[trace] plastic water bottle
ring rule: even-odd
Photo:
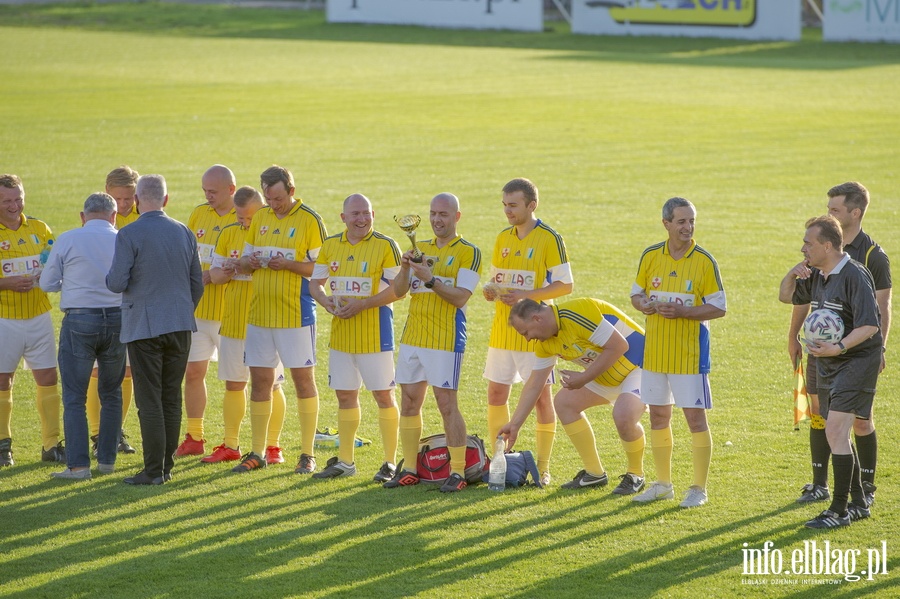
[[[42,250],[39,255],[39,262],[42,267],[45,266],[48,260],[54,242],[51,238],[46,244]]]
[[[505,455],[505,441],[501,434],[497,439],[495,443],[493,456],[490,464],[489,475],[489,490],[494,491],[504,491],[506,483],[506,473],[507,467]]]

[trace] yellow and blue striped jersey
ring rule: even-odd
[[[352,244],[347,240],[346,232],[327,238],[322,246],[312,279],[328,279],[326,286],[333,296],[344,298],[362,298],[374,296],[389,286],[399,271],[401,253],[397,244],[394,240],[376,231],[372,231],[358,243]],[[349,319],[332,317],[330,348],[347,353],[375,353],[394,350],[393,313],[391,304],[364,310]]]
[[[493,252],[489,281],[508,289],[532,290],[547,286],[556,281],[572,283],[573,279],[563,239],[556,231],[539,220],[535,228],[520,240],[514,227],[505,228],[497,237]],[[497,300],[489,345],[494,348],[516,351],[533,351],[534,343],[528,342],[508,324],[511,307]]]
[[[597,299],[585,298],[568,301],[552,306],[559,331],[556,336],[543,341],[536,340],[534,353],[536,357],[535,370],[543,369],[554,365],[558,357],[586,368],[604,351],[603,347],[608,341],[614,330],[619,332],[629,344],[628,350],[614,365],[594,379],[597,384],[609,387],[615,387],[622,383],[629,373],[641,366],[644,350],[644,340],[643,329],[615,306]]]
[[[127,216],[117,213],[115,227],[120,230],[124,227],[136,221],[140,216],[139,212],[136,205],[135,205]]]
[[[188,220],[188,228],[196,235],[202,270],[207,271],[211,265],[217,239],[222,229],[236,221],[236,216],[234,208],[221,216],[205,202],[194,209]],[[220,321],[222,316],[224,292],[223,286],[210,284],[205,286],[202,298],[195,311],[195,318],[216,321]]]
[[[0,266],[2,270],[0,277],[23,276],[33,276],[35,269],[40,268],[40,253],[54,238],[49,227],[42,221],[21,215],[19,228],[15,231],[0,224]],[[0,318],[9,319],[30,319],[49,311],[51,306],[47,295],[35,281],[34,288],[24,293],[5,289],[0,291]]]
[[[666,241],[646,248],[641,257],[637,278],[632,288],[631,296],[644,292],[651,300],[663,302],[676,302],[690,307],[708,303],[726,310],[725,292],[715,259],[693,241],[685,254],[679,261],[672,258]],[[710,333],[708,321],[689,320],[684,318],[668,319],[655,313],[646,317],[646,341],[643,368],[650,371],[669,374],[704,374],[710,372]]]
[[[464,352],[467,338],[466,307],[457,308],[426,287],[423,282],[411,274],[409,314],[401,339],[402,344],[430,349],[457,352]],[[440,249],[433,240],[418,241],[417,245],[431,269],[433,275],[449,287],[465,288],[472,293],[477,286],[481,271],[481,252],[477,247],[458,236]]]
[[[221,320],[220,335],[226,337],[237,339],[245,339],[250,306],[253,290],[252,275],[238,273],[224,286],[223,309]],[[239,259],[243,251],[248,231],[238,223],[234,223],[225,227],[221,232],[218,239],[213,257],[212,267],[223,267],[227,259]]]
[[[253,216],[242,255],[247,257],[257,252],[264,257],[282,256],[296,262],[315,262],[326,236],[325,227],[319,215],[296,197],[296,203],[281,220],[270,207],[261,208]],[[296,328],[313,325],[316,319],[315,302],[309,294],[308,279],[284,269],[275,271],[268,268],[262,268],[255,271],[252,276],[254,292],[252,297],[248,323],[258,327],[273,328]]]

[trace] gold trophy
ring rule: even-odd
[[[401,217],[394,216],[394,220],[409,238],[411,242],[413,254],[412,261],[420,264],[423,260],[423,255],[416,245],[415,229],[420,225],[421,219],[418,215],[409,214]]]

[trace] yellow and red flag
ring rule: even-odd
[[[805,382],[805,377],[802,356],[797,359],[794,370],[795,378],[795,384],[793,393],[794,399],[794,429],[798,431],[800,423],[806,420],[810,420],[811,416],[808,397]]]

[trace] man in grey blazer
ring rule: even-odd
[[[162,210],[168,201],[165,179],[159,175],[144,175],[138,180],[136,194],[141,216],[118,234],[112,263],[106,282],[110,291],[122,293],[121,341],[126,344],[132,368],[134,391],[143,441],[144,469],[123,482],[138,485],[157,485],[169,480],[180,435],[182,395],[181,385],[188,359],[192,332],[196,330],[194,311],[203,293],[202,274],[196,239],[185,225],[168,217]]]

